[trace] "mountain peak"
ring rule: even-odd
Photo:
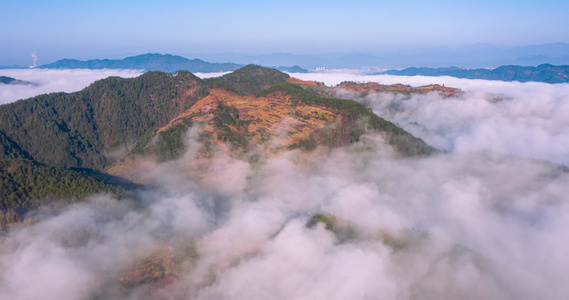
[[[225,75],[218,78],[207,80],[212,83],[219,82],[224,82],[235,88],[238,91],[247,95],[252,95],[275,84],[285,82],[291,77],[287,74],[279,71],[275,69],[267,68],[257,65],[250,64],[236,70],[231,73]]]

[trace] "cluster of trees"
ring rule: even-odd
[[[371,109],[362,104],[352,100],[348,100],[324,97],[319,96],[317,93],[306,90],[299,86],[285,82],[273,85],[273,86],[260,92],[263,96],[276,92],[284,93],[293,97],[304,104],[312,106],[323,106],[331,109],[337,113],[341,118],[336,126],[326,128],[317,132],[313,133],[312,137],[319,141],[322,144],[333,147],[342,146],[358,141],[360,136],[371,131],[381,132],[384,136],[387,143],[393,146],[401,153],[407,156],[424,155],[428,155],[434,152],[434,149],[426,144],[423,140],[417,138],[391,122],[379,117],[372,112]]]
[[[299,149],[304,152],[309,152],[315,149],[318,145],[318,143],[314,137],[310,136],[309,137],[303,140],[293,144],[288,147],[290,149]]]
[[[70,201],[74,201],[86,196],[98,193],[111,193],[118,197],[126,195],[126,191],[119,186],[113,183],[103,175],[86,170],[71,170],[62,168],[47,166],[33,162],[24,160],[12,161],[10,165],[4,170],[0,171],[0,210],[13,209],[17,212],[24,212],[30,209],[40,206],[40,201],[44,204],[50,199],[67,199]]]
[[[160,131],[155,137],[156,141],[148,145],[145,149],[144,154],[149,154],[151,155],[161,162],[178,158],[183,154],[185,149],[184,136],[191,124],[189,123],[183,123],[174,125],[165,130]]]
[[[20,215],[31,209],[57,201],[76,201],[83,197],[97,193],[109,193],[119,197],[127,196],[127,192],[109,176],[89,170],[68,169],[39,163],[0,130],[0,227],[4,228],[12,222],[18,222],[22,219]]]
[[[229,142],[232,146],[244,149],[246,148],[249,142],[249,135],[247,126],[251,121],[239,120],[239,112],[237,108],[233,106],[227,105],[220,101],[216,110],[214,110],[214,124],[219,129],[218,138],[225,142]]]

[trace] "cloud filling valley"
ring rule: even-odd
[[[376,114],[394,122],[442,151],[426,158],[400,158],[378,133],[366,135],[353,145],[327,151],[318,148],[311,156],[290,150],[268,157],[231,157],[220,149],[212,160],[198,160],[197,127],[186,133],[186,153],[175,161],[160,163],[149,160],[132,171],[150,187],[136,191],[134,199],[117,200],[107,195],[94,195],[88,201],[61,208],[33,211],[37,223],[12,229],[0,236],[0,299],[393,299],[569,299],[565,279],[569,277],[569,264],[567,230],[569,226],[569,173],[565,165],[569,164],[569,85],[475,81],[444,78],[414,78],[328,74],[292,74],[300,78],[334,84],[339,80],[398,82],[414,85],[441,83],[462,88],[465,93],[452,99],[433,94],[406,96],[373,93],[364,97],[343,90],[338,93],[369,105]],[[167,264],[170,258],[176,265],[164,281],[133,285],[131,277],[148,257],[159,257]],[[338,218],[335,229],[321,223],[308,225],[315,214]]]

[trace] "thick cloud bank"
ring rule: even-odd
[[[188,152],[179,160],[167,163],[145,162],[136,171],[136,180],[152,187],[137,192],[137,200],[116,200],[104,195],[94,196],[88,202],[57,210],[34,211],[35,224],[13,229],[0,236],[0,299],[568,299],[569,264],[567,230],[569,226],[569,172],[553,161],[567,162],[569,147],[552,150],[557,142],[568,137],[562,116],[566,111],[566,95],[564,85],[520,85],[516,95],[510,87],[488,87],[488,93],[502,93],[502,101],[483,91],[473,90],[458,98],[443,99],[430,95],[402,99],[378,95],[359,100],[369,104],[379,113],[408,126],[422,127],[425,140],[451,151],[424,158],[402,159],[377,135],[364,136],[358,144],[328,152],[318,150],[311,156],[293,150],[266,158],[254,156],[235,159],[221,152],[209,161],[197,160],[199,144],[195,130],[190,130],[187,137]],[[173,271],[161,281],[132,283],[150,261],[164,259],[161,265]],[[333,231],[321,223],[311,226],[306,224],[314,214],[329,214],[340,218]],[[470,140],[495,134],[500,133],[498,140],[508,146],[522,144],[521,148],[493,148],[485,141],[478,147]],[[531,129],[542,134],[552,145],[523,144],[524,132]],[[497,131],[499,126],[510,126],[509,131]],[[486,132],[479,129],[484,123],[489,127]]]
[[[417,86],[438,83],[463,89],[464,94],[454,98],[444,98],[436,94],[408,96],[389,94],[371,94],[362,98],[358,94],[340,90],[337,96],[351,98],[369,105],[378,115],[396,123],[436,148],[460,152],[483,150],[507,153],[569,165],[569,84],[525,83],[458,79],[449,77],[393,76],[384,75],[368,76],[333,74],[292,74],[305,79],[322,81],[328,84],[336,84],[344,80],[350,80],[362,82],[372,81],[384,84],[402,83]]]
[[[138,179],[152,184],[155,189],[138,192],[142,202],[118,201],[105,196],[93,197],[88,203],[75,205],[55,214],[37,212],[38,224],[13,230],[0,239],[0,294],[3,299],[79,299],[89,297],[107,299],[347,299],[566,299],[569,295],[565,282],[569,275],[566,230],[569,225],[568,184],[569,176],[566,170],[554,164],[488,152],[448,153],[421,159],[394,159],[392,150],[377,136],[367,136],[358,144],[326,154],[315,154],[308,158],[294,151],[253,163],[219,154],[211,161],[197,165],[192,149],[180,160],[164,164],[148,163],[140,167]],[[182,264],[179,274],[165,284],[153,283],[126,289],[124,271],[165,247],[176,250],[187,244],[198,253]],[[336,235],[321,224],[310,228],[305,224],[316,213],[336,215],[353,230],[351,236]]]

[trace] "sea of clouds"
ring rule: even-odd
[[[332,86],[344,81],[367,82],[378,82],[384,84],[404,83],[413,86],[420,86],[436,83],[461,89],[464,93],[458,97],[446,98],[435,93],[409,96],[386,93],[372,94],[362,97],[358,94],[343,90],[337,92],[338,97],[354,99],[371,107],[376,114],[395,123],[439,149],[457,152],[465,152],[486,150],[551,161],[569,166],[569,88],[569,84],[551,84],[532,82],[527,83],[461,79],[449,77],[401,76],[380,75],[370,76],[347,74],[310,74],[291,74],[305,80],[316,80]]]
[[[52,69],[42,69],[32,68],[30,69],[8,69],[0,70],[0,75],[14,78],[19,80],[28,81],[32,85],[16,84],[0,84],[0,104],[4,104],[31,97],[42,94],[57,92],[65,92],[69,93],[81,90],[97,80],[106,78],[110,76],[117,76],[127,78],[139,76],[142,72],[138,70],[109,70],[105,69],[99,70],[73,69],[60,70]]]
[[[152,187],[137,191],[135,200],[117,200],[105,195],[93,196],[89,201],[57,210],[33,212],[38,224],[13,229],[0,237],[0,299],[568,299],[566,280],[569,276],[569,264],[567,230],[569,226],[569,174],[566,167],[569,155],[567,125],[569,86],[434,78],[373,77],[383,83],[401,82],[416,85],[439,83],[462,88],[466,93],[456,98],[443,98],[435,94],[401,97],[377,94],[361,98],[346,91],[339,92],[371,106],[375,112],[411,130],[432,145],[445,151],[426,158],[401,158],[377,135],[366,135],[357,144],[329,151],[317,151],[309,157],[293,150],[269,157],[230,157],[221,150],[210,161],[198,161],[197,127],[189,131],[186,137],[187,151],[182,158],[168,163],[145,162],[134,171],[137,181]],[[134,288],[120,287],[121,274],[154,250],[166,246],[174,249],[190,244],[199,256],[182,264],[183,273],[166,284],[149,284]],[[321,224],[314,227],[305,226],[314,214],[333,214],[358,232],[350,238],[335,235]],[[367,77],[342,77],[337,74],[293,74],[298,77],[334,84],[344,80],[368,81]]]

